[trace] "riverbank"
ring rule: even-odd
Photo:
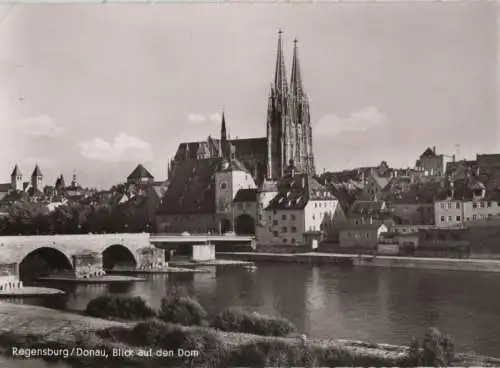
[[[79,278],[71,276],[62,276],[55,275],[49,276],[36,278],[36,281],[47,282],[82,283],[82,284],[105,283],[112,283],[133,282],[137,282],[146,281],[146,279],[137,277],[116,275],[110,275],[98,276],[87,278]]]
[[[134,274],[138,275],[151,274],[159,274],[182,273],[209,273],[210,271],[205,269],[201,269],[184,267],[166,267],[168,268],[153,270],[127,269],[110,270],[106,271],[109,275],[117,274]]]
[[[11,304],[0,302],[0,348],[5,355],[13,356],[13,347],[36,348],[67,348],[70,353],[74,348],[89,352],[116,349],[124,349],[133,353],[125,358],[127,366],[146,367],[151,367],[151,359],[137,357],[139,350],[118,341],[112,337],[105,339],[95,332],[105,329],[122,328],[131,328],[135,323],[118,322],[72,314],[35,306]],[[306,343],[309,347],[326,348],[340,355],[347,354],[352,357],[354,366],[396,366],[408,356],[409,348],[393,345],[368,343],[348,340],[318,340],[308,339]],[[209,330],[223,340],[229,351],[236,351],[251,344],[262,343],[278,344],[293,349],[304,343],[300,338],[286,338],[270,337],[239,333],[222,332],[214,330]],[[453,362],[453,366],[500,366],[500,359],[471,355],[457,354]],[[202,327],[178,327],[182,330],[203,333],[210,329]],[[68,356],[65,360],[75,360],[82,361],[82,356]],[[163,367],[164,361],[160,360],[159,364]],[[118,365],[125,363],[123,359]],[[98,359],[94,356],[92,360]]]
[[[391,268],[412,268],[461,271],[494,272],[500,272],[500,260],[492,259],[472,259],[438,258],[410,257],[377,255],[378,256],[337,253],[318,253],[314,252],[304,253],[258,253],[250,252],[244,253],[232,252],[217,253],[218,256],[230,259],[239,259],[256,262],[272,261],[277,262],[307,263],[316,264],[331,264],[355,266],[380,267]]]
[[[13,289],[5,290],[0,291],[0,298],[21,297],[31,297],[59,295],[65,294],[64,291],[52,288],[39,287],[27,286],[22,287]]]

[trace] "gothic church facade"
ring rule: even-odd
[[[302,83],[297,41],[294,41],[291,75],[289,81],[286,73],[282,34],[280,30],[278,39],[277,56],[274,77],[268,99],[266,124],[267,130],[266,138],[231,139],[227,133],[226,116],[222,113],[221,131],[220,138],[209,137],[205,142],[184,142],[180,144],[174,157],[169,164],[168,174],[170,183],[158,214],[158,228],[165,232],[222,232],[235,228],[234,211],[220,211],[221,191],[232,202],[240,190],[249,191],[257,191],[276,182],[285,175],[291,164],[296,171],[311,176],[315,175],[315,170],[309,102]],[[227,203],[225,209],[233,207],[233,203]],[[232,193],[226,193],[230,188]]]

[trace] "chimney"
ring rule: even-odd
[[[452,162],[455,162],[456,161],[456,157],[454,153],[452,156]]]
[[[436,155],[436,146],[433,146],[433,154]]]

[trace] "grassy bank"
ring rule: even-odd
[[[55,348],[66,348],[70,350],[75,347],[104,351],[111,355],[114,349],[133,351],[135,355],[119,359],[106,359],[105,366],[128,367],[192,366],[199,367],[252,366],[399,366],[410,365],[408,359],[412,354],[409,348],[388,345],[368,344],[364,342],[302,339],[295,335],[280,337],[223,331],[205,326],[184,326],[154,319],[144,322],[119,322],[84,316],[71,314],[34,306],[8,304],[0,302],[0,344],[5,354],[12,355],[12,347]],[[500,361],[487,358],[456,354],[450,365],[457,366],[498,366]],[[139,353],[151,348],[157,351],[175,350],[181,348],[191,351],[199,351],[199,356],[183,357],[138,357]],[[81,356],[64,359],[80,366],[95,366],[97,358],[82,358]]]

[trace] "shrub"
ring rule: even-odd
[[[212,323],[213,327],[225,331],[238,332],[269,336],[286,336],[296,331],[296,327],[289,321],[283,318],[275,318],[262,315],[255,312],[251,313],[239,308],[229,308],[216,315]]]
[[[131,336],[133,337],[134,343],[136,345],[151,346],[155,346],[159,338],[163,332],[169,330],[169,325],[162,321],[157,319],[152,319],[147,321],[137,323],[132,330]]]
[[[133,297],[114,295],[103,295],[105,296],[100,296],[93,299],[87,305],[85,313],[90,316],[104,318],[112,318],[132,320],[143,319],[154,317],[156,314],[154,310],[148,306],[142,298],[138,297]]]
[[[410,345],[408,356],[403,365],[412,366],[430,366],[441,367],[450,365],[454,357],[454,346],[451,338],[447,335],[442,335],[438,329],[434,328],[429,328],[422,339],[413,338],[413,339]]]
[[[329,366],[349,366],[352,362],[352,357],[347,352],[332,348],[314,347],[301,344],[296,344],[275,340],[268,340],[266,341],[254,342],[246,345],[232,354],[230,364],[232,366],[248,366],[257,367],[280,366],[295,366],[306,367]]]
[[[165,322],[176,323],[188,326],[195,325],[203,325],[207,316],[207,312],[205,310],[196,299],[186,296],[170,296],[162,299],[161,306],[158,317]]]

